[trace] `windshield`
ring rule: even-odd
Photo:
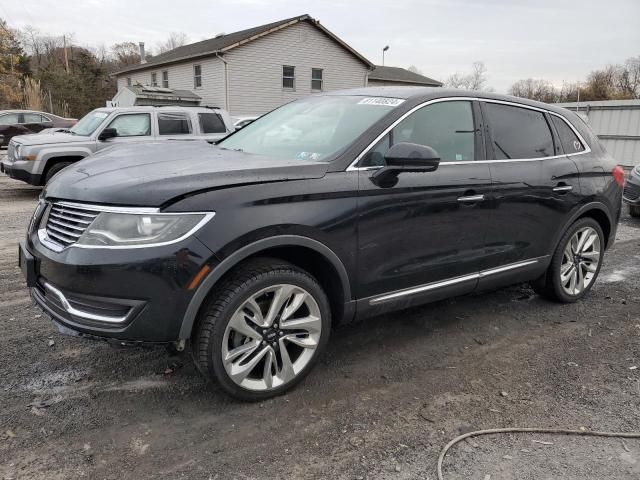
[[[87,136],[91,135],[103,122],[107,118],[109,114],[106,112],[98,110],[94,110],[86,115],[75,124],[70,130],[73,133],[78,135]]]
[[[218,144],[222,148],[236,150],[283,159],[297,159],[313,161],[323,161],[352,142],[368,128],[390,111],[402,103],[401,99],[378,97],[352,96],[314,96],[293,102],[283,106],[245,126],[239,131]]]

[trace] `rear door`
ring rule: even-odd
[[[490,213],[484,200],[492,189],[488,163],[480,162],[484,157],[477,104],[469,100],[448,101],[426,104],[403,119],[366,152],[359,163],[358,232],[358,282],[359,312],[375,313],[472,291],[477,283],[476,272],[486,267],[485,238]],[[384,164],[384,155],[391,146],[402,141],[430,146],[440,154],[441,162],[437,170],[432,172],[401,172],[395,185],[380,186],[373,181],[372,174]]]
[[[488,128],[488,154],[494,188],[492,201],[493,213],[490,220],[487,242],[490,249],[492,267],[516,265],[516,269],[527,266],[527,262],[544,264],[544,257],[550,255],[554,248],[552,244],[558,230],[563,227],[574,207],[579,201],[580,187],[578,171],[574,162],[563,154],[551,123],[550,115],[542,110],[522,105],[487,100],[482,102],[483,116]]]
[[[0,115],[0,133],[3,137],[1,144],[7,145],[13,136],[29,133],[21,124],[22,120],[22,114],[14,112],[13,112]]]

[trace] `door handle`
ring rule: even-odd
[[[479,195],[463,196],[458,198],[457,201],[463,203],[473,203],[477,202],[482,201],[486,198],[481,194]]]
[[[553,188],[553,191],[559,193],[565,193],[573,190],[573,186],[569,185],[560,185]]]

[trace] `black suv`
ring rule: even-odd
[[[249,400],[264,399],[288,390],[308,373],[326,347],[333,322],[368,316],[462,294],[530,280],[539,294],[565,303],[583,298],[596,281],[605,249],[613,243],[621,208],[623,173],[582,120],[565,109],[511,97],[443,89],[389,87],[342,91],[310,97],[280,107],[212,146],[203,142],[150,143],[107,150],[64,170],[46,187],[20,250],[20,262],[35,301],[50,315],[63,332],[126,344],[173,343],[181,350],[189,340],[197,367],[234,396]]]

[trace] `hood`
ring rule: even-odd
[[[14,141],[23,145],[32,146],[50,144],[75,143],[91,141],[90,137],[67,133],[57,132],[55,133],[29,134],[13,137]]]
[[[328,163],[299,160],[276,160],[267,157],[222,149],[201,141],[165,141],[152,143],[123,145],[108,149],[70,166],[63,170],[48,183],[44,192],[44,197],[74,201],[118,205],[158,207],[170,202],[174,198],[197,191],[228,187],[240,184],[262,183],[323,177],[329,167]]]

